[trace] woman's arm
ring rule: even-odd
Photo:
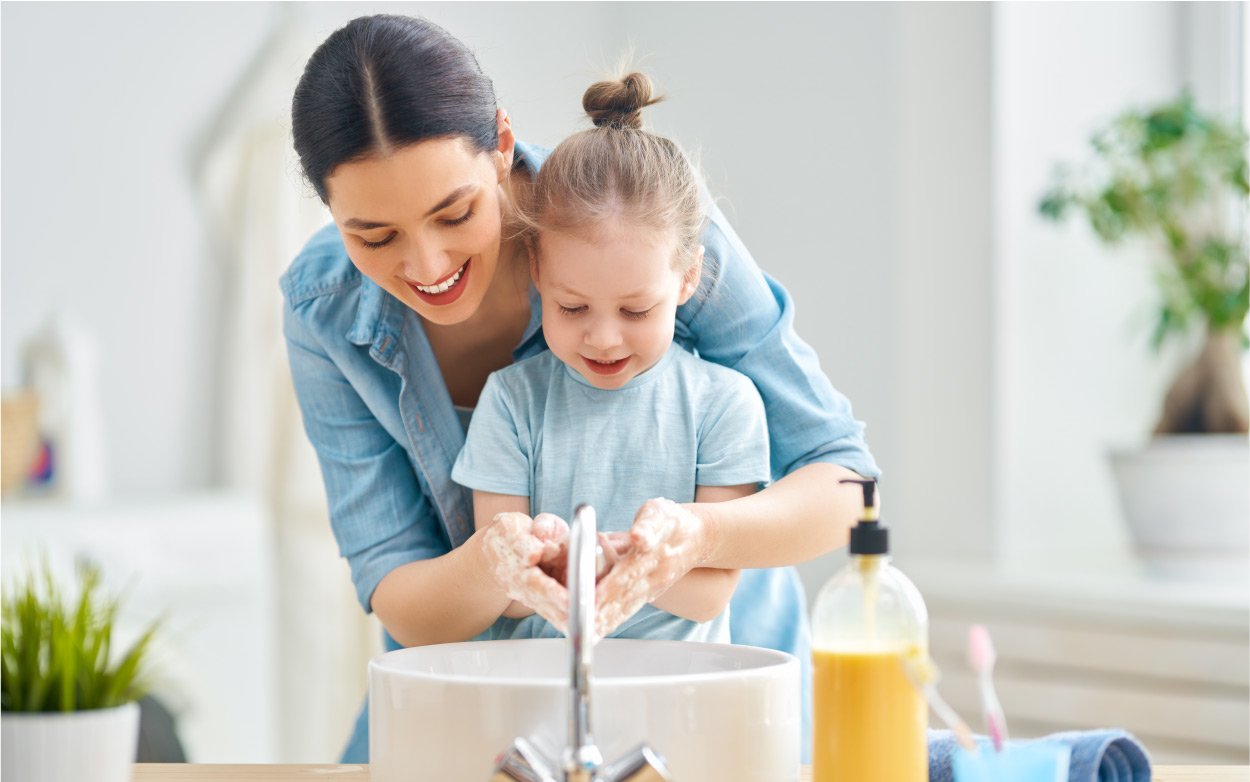
[[[484,549],[485,530],[479,529],[461,546],[442,556],[410,563],[393,569],[383,578],[373,593],[372,608],[391,636],[405,647],[469,640],[491,626],[511,601],[494,579]],[[415,600],[416,596],[431,596]]]
[[[801,467],[759,492],[726,502],[710,503],[700,501],[681,506],[701,519],[708,539],[701,565],[708,567],[739,568],[777,567],[810,560],[848,543],[849,530],[861,516],[863,492],[859,485],[838,483],[844,479],[863,479],[860,475],[842,466],[817,461]]]
[[[466,544],[449,552],[434,509],[420,488],[405,450],[373,413],[337,361],[352,361],[352,351],[333,358],[304,320],[329,319],[332,314],[318,307],[335,303],[312,298],[293,306],[288,302],[284,315],[284,330],[293,382],[306,431],[317,454],[325,485],[331,524],[341,555],[348,561],[361,605],[367,611],[373,611],[393,638],[406,646],[468,640],[490,626],[509,601],[484,563],[483,531],[473,534]]]
[[[720,504],[700,504],[687,506],[704,521],[706,564],[721,567],[764,567],[793,564],[811,559],[847,543],[849,529],[858,518],[863,496],[858,487],[837,483],[844,478],[877,478],[880,473],[863,438],[863,425],[854,418],[849,400],[835,389],[822,369],[816,353],[794,330],[795,304],[786,289],[761,270],[719,209],[712,205],[703,238],[705,249],[704,271],[697,294],[678,310],[677,336],[706,359],[734,369],[750,378],[763,400],[767,421],[773,483],[757,494]]]

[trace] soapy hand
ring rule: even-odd
[[[524,513],[508,512],[497,515],[484,534],[483,548],[496,581],[510,598],[532,609],[562,632],[567,632],[569,596],[564,581],[564,570],[567,566],[568,524],[553,514],[542,514],[532,519]]]
[[[667,589],[706,559],[711,545],[707,528],[702,519],[682,506],[668,499],[656,498],[647,501],[639,511],[626,539],[622,537],[611,540],[612,556],[618,557],[611,569],[598,584],[596,591],[596,638],[605,637],[647,603],[664,593]]]

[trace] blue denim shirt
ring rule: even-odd
[[[360,605],[368,612],[372,593],[387,572],[409,562],[443,555],[464,542],[474,531],[471,492],[452,481],[450,473],[465,436],[417,314],[361,274],[350,261],[336,225],[328,225],[313,236],[280,280],[284,299],[284,328],[292,376],[305,427],[321,464],[333,532],[342,556],[348,560]],[[771,449],[770,469],[774,480],[814,461],[836,463],[869,478],[880,474],[848,402],[821,372],[816,354],[793,330],[794,304],[784,288],[760,270],[719,209],[712,205],[703,238],[705,253],[702,277],[696,294],[676,312],[675,341],[703,358],[738,370],[753,380],[765,404]],[[796,653],[803,665],[806,724],[810,648],[802,587],[793,568],[745,571],[731,605],[732,641]],[[512,356],[516,361],[547,349],[541,330],[541,301],[531,286],[529,323]],[[517,161],[537,171],[548,151],[517,142]]]

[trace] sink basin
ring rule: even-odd
[[[605,639],[595,646],[591,682],[591,736],[609,763],[645,742],[664,756],[675,782],[712,779],[748,782],[791,782],[799,779],[800,730],[799,665],[796,658],[780,652],[746,646],[651,640]],[[410,648],[379,655],[369,663],[370,715],[370,773],[372,782],[410,782],[415,779],[487,782],[498,757],[517,737],[525,737],[557,764],[568,739],[570,647],[566,638],[456,643]]]

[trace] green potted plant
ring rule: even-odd
[[[1140,551],[1153,560],[1178,560],[1192,554],[1208,562],[1213,555],[1245,561],[1250,523],[1250,494],[1247,489],[1249,407],[1240,356],[1247,346],[1245,322],[1250,305],[1250,265],[1246,235],[1248,193],[1246,133],[1239,125],[1199,112],[1188,90],[1177,99],[1155,108],[1127,110],[1092,136],[1093,159],[1078,168],[1059,166],[1038,207],[1043,216],[1058,222],[1073,213],[1085,217],[1097,237],[1109,246],[1139,238],[1156,245],[1155,272],[1159,297],[1151,344],[1156,353],[1170,339],[1188,344],[1200,333],[1202,346],[1169,387],[1150,441],[1143,448],[1112,454],[1124,510]]]
[[[115,634],[120,602],[103,594],[99,567],[87,564],[78,566],[80,592],[74,600],[66,600],[45,563],[41,574],[31,571],[3,594],[0,639],[0,729],[2,736],[0,777],[27,782],[127,782],[137,750],[139,723],[138,699],[146,693],[145,657],[157,624],[150,625],[129,648],[117,650]]]

